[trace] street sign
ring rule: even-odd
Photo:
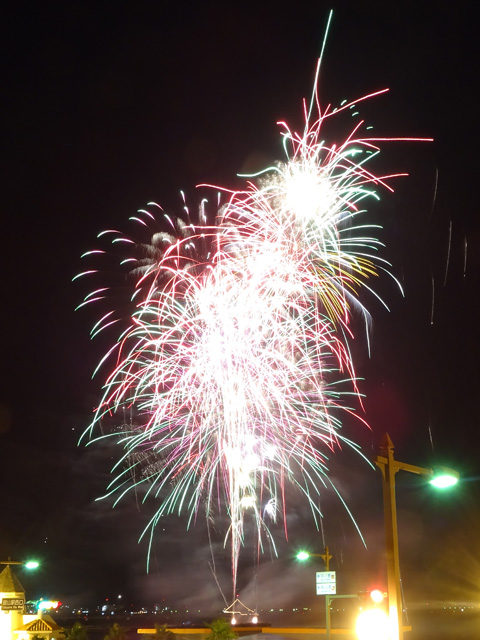
[[[316,580],[317,584],[320,583],[327,583],[336,582],[336,572],[334,571],[324,571],[322,572],[316,572]]]
[[[336,571],[324,571],[322,572],[316,572],[316,595],[327,595],[336,594]]]
[[[317,583],[316,588],[317,586],[316,595],[332,595],[336,594],[336,583],[334,582],[332,583]]]
[[[1,607],[0,607],[2,611],[23,611],[25,602],[23,598],[3,598],[1,602]]]

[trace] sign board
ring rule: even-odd
[[[3,598],[1,602],[1,607],[0,607],[2,611],[23,611],[25,602],[23,598]]]
[[[317,583],[316,595],[335,595],[336,593],[336,583],[334,582],[332,583]]]
[[[327,583],[336,582],[336,572],[334,571],[324,571],[322,572],[316,572],[316,580],[317,584],[320,583]]]
[[[316,572],[316,595],[327,595],[336,594],[336,571],[324,571],[322,572]]]

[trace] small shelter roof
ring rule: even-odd
[[[42,618],[37,618],[27,623],[21,627],[18,631],[25,631],[29,633],[45,632],[50,633],[56,631],[61,631],[64,629],[58,625],[51,617],[47,615],[43,615]]]
[[[245,605],[237,598],[231,605],[223,610],[224,613],[244,615],[248,615],[255,614],[255,611],[249,608]]]
[[[4,569],[0,574],[0,593],[25,593],[24,589],[16,575],[12,572],[10,565],[7,565]]]

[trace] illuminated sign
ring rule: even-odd
[[[325,571],[323,572],[316,572],[316,595],[323,595],[336,594],[336,571]]]
[[[25,600],[22,598],[3,598],[1,602],[1,607],[0,607],[2,611],[23,611],[25,603]]]

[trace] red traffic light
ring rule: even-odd
[[[370,595],[371,600],[376,604],[378,604],[382,602],[386,594],[380,590],[378,589],[374,589],[372,590],[371,590],[369,595]]]
[[[388,595],[383,589],[376,586],[368,589],[364,591],[358,593],[360,601],[360,606],[363,608],[368,608],[380,606],[382,603],[386,602]]]

